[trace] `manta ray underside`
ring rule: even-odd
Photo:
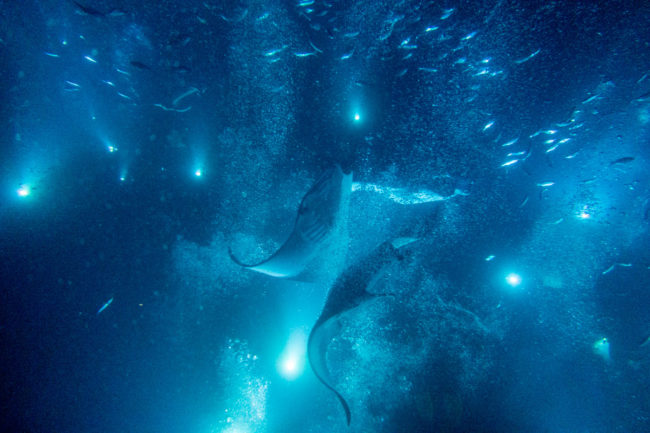
[[[336,165],[325,172],[304,196],[299,207],[293,230],[289,237],[281,247],[267,259],[255,264],[245,264],[235,256],[229,247],[229,253],[232,260],[241,266],[251,270],[275,277],[294,277],[300,274],[311,260],[320,250],[328,237],[340,223],[341,217],[348,205],[352,182],[352,173],[345,174],[340,166]]]

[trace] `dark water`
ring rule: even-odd
[[[643,1],[578,1],[342,2],[166,1],[145,3],[104,1],[3,2],[0,11],[0,138],[0,267],[1,421],[4,432],[646,432],[650,426],[650,304],[650,177],[648,173],[650,124],[650,9]],[[317,278],[280,280],[239,268],[228,259],[228,246],[248,262],[270,255],[289,235],[301,198],[320,174],[335,163],[353,171],[357,189],[351,194],[345,232],[329,240],[337,254],[314,257]],[[304,358],[304,343],[334,278],[384,241],[400,236],[417,237],[403,260],[379,277],[376,290],[389,294],[343,315],[341,332],[328,347],[327,359],[333,383],[350,404],[353,422],[347,427],[340,403],[314,376]]]

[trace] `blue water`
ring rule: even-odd
[[[1,430],[19,432],[592,432],[650,432],[650,170],[650,9],[644,1],[558,1],[541,3],[510,0],[429,2],[411,1],[162,1],[5,1],[0,9],[0,274]],[[346,226],[311,260],[311,275],[287,281],[238,267],[228,256],[229,247],[247,263],[270,256],[290,234],[301,199],[318,177],[336,163],[353,172],[356,187],[343,214]],[[333,384],[351,405],[351,426],[335,396],[315,378],[305,357],[305,342],[336,277],[385,241],[404,236],[417,238],[400,261],[378,275],[372,290],[383,295],[340,316],[341,329],[326,350]]]

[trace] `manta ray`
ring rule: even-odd
[[[311,330],[308,341],[307,352],[310,365],[317,378],[329,389],[334,393],[342,405],[345,413],[348,426],[351,420],[351,414],[349,406],[343,396],[332,386],[326,361],[327,348],[332,338],[340,333],[341,327],[339,319],[341,314],[358,306],[367,301],[379,296],[368,291],[382,271],[388,264],[402,258],[399,248],[416,240],[412,238],[398,238],[392,241],[384,242],[363,260],[345,270],[337,279],[331,288],[320,316]]]
[[[344,173],[340,166],[336,165],[325,172],[304,196],[300,204],[292,232],[284,244],[273,254],[267,259],[255,264],[246,264],[236,258],[229,247],[229,255],[234,262],[245,268],[275,277],[293,277],[300,274],[339,223],[342,212],[347,205],[352,187],[352,173]]]

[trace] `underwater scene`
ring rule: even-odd
[[[0,2],[0,399],[0,431],[32,433],[276,433],[432,433],[436,432],[641,433],[650,431],[650,7],[647,1],[399,0],[158,0],[23,0]]]

